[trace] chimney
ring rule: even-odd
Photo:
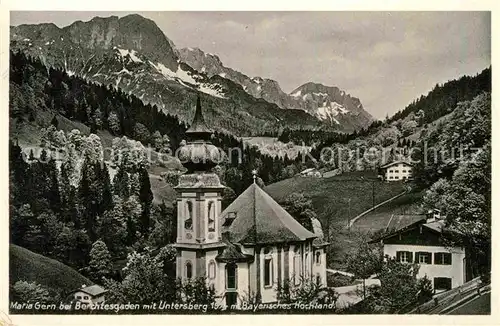
[[[428,223],[443,219],[441,217],[440,210],[438,209],[432,209],[428,211],[426,215],[427,219],[426,222]]]

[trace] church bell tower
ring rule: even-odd
[[[178,157],[183,165],[187,169],[187,173],[180,176],[179,183],[175,188],[177,192],[177,237],[175,247],[177,248],[176,275],[184,280],[199,277],[207,277],[209,282],[216,283],[217,265],[215,259],[218,253],[218,249],[224,246],[221,240],[221,232],[218,218],[221,212],[222,192],[224,188],[217,175],[211,171],[220,161],[222,156],[218,148],[210,142],[213,132],[205,123],[202,113],[200,99],[198,96],[194,118],[190,128],[186,131],[187,143],[178,150]]]

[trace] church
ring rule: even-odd
[[[217,174],[211,171],[221,160],[221,152],[210,141],[213,132],[206,124],[203,117],[199,97],[193,122],[187,132],[187,143],[179,149],[178,157],[188,172],[180,176],[178,185],[174,188],[177,192],[177,237],[175,246],[177,250],[176,267],[176,276],[184,280],[199,277],[206,277],[208,284],[213,286],[220,301],[230,307],[239,307],[243,301],[257,300],[261,303],[277,302],[277,289],[286,282],[297,285],[306,279],[316,282],[322,286],[326,286],[326,257],[325,248],[327,244],[324,240],[320,222],[316,218],[312,222],[314,233],[306,229],[260,187],[254,182],[223,211],[221,207],[223,187]]]

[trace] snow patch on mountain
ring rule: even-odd
[[[177,71],[174,72],[166,67],[161,63],[155,64],[150,61],[148,62],[159,72],[168,79],[172,80],[176,80],[184,86],[190,88],[193,86],[200,91],[210,95],[215,96],[221,98],[225,98],[223,91],[223,87],[219,84],[203,83],[198,82],[193,77],[191,72],[183,70],[179,64]]]
[[[340,124],[338,120],[334,118],[340,114],[345,114],[349,112],[346,108],[336,102],[330,102],[329,104],[325,101],[322,106],[317,108],[315,112],[316,115],[319,119],[324,120],[329,120],[333,121],[338,124]]]
[[[126,68],[122,68],[122,70],[118,72],[117,73],[117,74],[126,73],[130,75],[132,75],[132,73],[128,70]]]
[[[197,83],[195,79],[190,75],[188,71],[183,71],[179,65],[177,72],[176,73],[177,77],[186,82],[187,82],[191,84],[195,84]]]
[[[312,94],[316,95],[317,96],[321,96],[325,97],[329,95],[327,93],[319,92],[313,92]]]
[[[221,98],[225,98],[224,94],[222,91],[222,86],[218,84],[201,83],[198,87],[199,90],[204,93],[217,97]]]
[[[131,50],[123,49],[116,47],[113,48],[116,49],[117,49],[120,55],[125,58],[128,54],[132,60],[132,61],[140,63],[144,62],[139,58],[136,55],[137,52],[135,50]]]

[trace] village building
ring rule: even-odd
[[[440,216],[438,211],[431,211],[426,215],[392,215],[384,235],[371,241],[383,243],[383,249],[384,255],[393,258],[402,263],[417,263],[419,267],[418,278],[426,276],[431,280],[435,292],[451,289],[460,286],[471,279],[470,265],[466,257],[466,252],[464,248],[450,246],[448,240],[453,231],[446,228],[444,219]]]
[[[384,165],[380,167],[380,174],[384,180],[389,181],[402,181],[410,179],[412,175],[412,164],[408,162],[402,161],[396,161]]]
[[[220,161],[220,152],[210,141],[212,130],[208,128],[202,115],[200,99],[198,98],[194,120],[187,132],[188,143],[179,150],[179,158],[189,172],[180,176],[178,184],[175,188],[178,193],[177,202],[178,208],[176,245],[177,250],[176,275],[183,280],[206,276],[208,283],[213,286],[220,301],[230,306],[237,307],[245,300],[255,298],[262,303],[277,302],[277,289],[287,281],[297,285],[306,278],[326,287],[326,261],[325,246],[328,244],[324,241],[320,221],[312,220],[312,231],[308,230],[299,223],[255,182],[255,173],[253,183],[222,212],[221,206],[223,186],[218,176],[210,170]]]
[[[81,303],[87,304],[105,302],[105,295],[107,291],[99,285],[95,285],[87,286],[85,284],[80,288],[72,291],[71,294],[73,300],[83,302]]]
[[[320,178],[322,177],[322,173],[318,170],[315,168],[309,168],[300,172],[299,175],[303,177],[315,177]]]

